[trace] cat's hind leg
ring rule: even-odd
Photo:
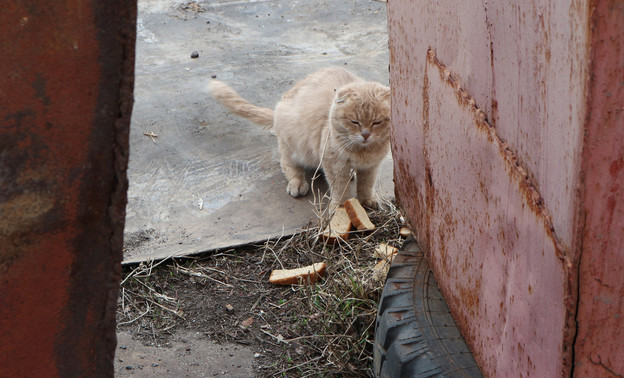
[[[291,196],[296,197],[305,196],[309,190],[309,184],[305,177],[305,171],[303,167],[296,164],[284,154],[282,154],[280,162],[283,174],[288,182],[287,191]]]

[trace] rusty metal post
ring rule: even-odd
[[[577,333],[574,349],[574,375],[579,377],[600,376],[624,376],[624,274],[622,270],[624,266],[624,6],[623,1],[596,0],[591,3],[591,31],[590,64],[584,144],[581,171],[581,188],[578,227],[577,231],[579,256]]]
[[[127,181],[128,133],[132,102],[136,13],[136,1],[113,0],[101,1],[60,1],[11,0],[3,3],[0,15],[0,201],[0,376],[112,376],[115,344],[115,315],[120,276]]]

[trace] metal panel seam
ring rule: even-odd
[[[468,107],[478,120],[477,126],[488,134],[488,139],[496,142],[512,177],[519,186],[527,204],[541,221],[546,232],[553,242],[557,258],[562,262],[566,277],[564,305],[566,309],[565,320],[566,328],[562,339],[563,354],[562,375],[569,375],[572,363],[572,348],[570,343],[575,337],[577,328],[576,319],[576,313],[578,298],[578,284],[575,272],[576,260],[573,260],[562,240],[557,236],[550,212],[545,206],[543,198],[533,177],[527,167],[505,141],[497,134],[496,127],[490,124],[486,114],[478,106],[475,99],[463,88],[457,76],[451,73],[446,66],[439,61],[435,51],[430,48],[427,53],[427,62],[438,68],[441,79],[451,85],[454,90],[459,103]]]

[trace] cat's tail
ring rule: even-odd
[[[234,114],[249,120],[250,121],[259,125],[266,129],[270,129],[273,125],[274,112],[272,109],[255,106],[244,99],[225,83],[216,80],[210,82],[208,89],[215,98],[229,110]]]

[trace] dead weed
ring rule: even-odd
[[[331,245],[319,238],[320,228],[312,225],[298,234],[267,241],[263,244],[228,250],[192,258],[170,260],[124,268],[118,311],[118,327],[128,331],[148,345],[166,346],[175,329],[186,328],[202,333],[213,341],[249,345],[257,350],[255,368],[258,376],[371,376],[375,316],[383,282],[375,268],[379,261],[373,254],[376,246],[383,243],[399,247],[402,241],[399,231],[404,222],[393,204],[388,203],[385,210],[370,212],[370,218],[377,227],[369,234],[354,234],[347,240]],[[274,286],[267,281],[272,269],[296,268],[321,261],[326,262],[328,268],[325,279],[313,285]]]

